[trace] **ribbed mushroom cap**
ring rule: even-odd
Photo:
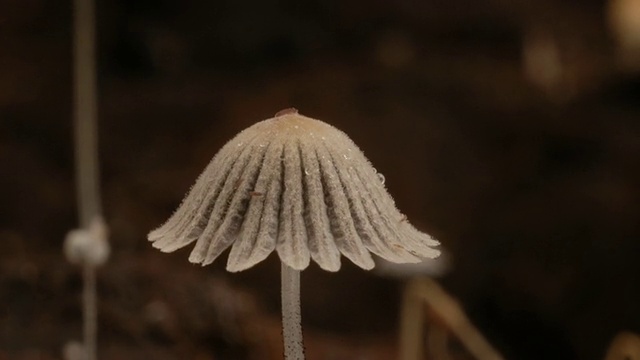
[[[295,270],[306,269],[311,259],[328,272],[340,270],[340,253],[365,270],[375,267],[370,252],[395,263],[411,263],[438,256],[440,252],[433,247],[440,244],[428,235],[415,229],[397,209],[376,171],[358,148],[346,134],[323,122],[300,115],[295,109],[278,113],[274,118],[259,122],[243,131],[224,146],[208,165],[178,209],[166,223],[147,236],[154,246],[164,252],[170,252],[197,241],[189,259],[193,263],[210,264],[231,245],[226,269],[233,272],[248,269],[264,259],[275,249],[283,262]]]

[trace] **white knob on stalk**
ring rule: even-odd
[[[108,258],[110,251],[109,245],[107,239],[107,228],[101,217],[95,217],[88,228],[70,230],[65,239],[63,248],[65,256],[70,263],[77,264],[85,264],[94,266],[98,266],[104,264]]]

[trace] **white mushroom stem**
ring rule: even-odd
[[[78,209],[81,228],[89,229],[92,223],[101,214],[101,201],[99,191],[98,156],[97,99],[95,47],[95,5],[94,0],[74,0],[74,47],[73,51],[74,63],[74,106],[76,177]],[[83,272],[84,283],[83,296],[83,310],[84,360],[97,360],[96,346],[97,338],[97,307],[95,264],[85,261]]]
[[[84,354],[84,359],[89,360],[93,360],[97,359],[97,308],[96,275],[96,267],[92,264],[83,264],[83,271],[84,286],[83,291],[83,313],[84,325],[83,332],[84,342],[83,346]]]
[[[76,178],[77,198],[81,227],[88,228],[95,217],[101,213],[101,204],[99,182],[98,157],[97,95],[97,89],[95,65],[95,20],[94,15],[95,5],[93,0],[76,0],[74,4],[75,9],[74,56],[74,109]]]
[[[282,313],[283,332],[284,344],[284,354],[286,360],[305,360],[301,322],[300,289],[300,271],[296,270],[281,262],[281,291]]]

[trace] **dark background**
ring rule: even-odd
[[[240,130],[293,105],[303,114],[329,122],[349,134],[386,178],[387,188],[413,224],[437,237],[451,256],[451,269],[440,281],[461,303],[474,323],[507,359],[602,359],[610,339],[621,330],[640,331],[640,204],[640,76],[630,66],[621,67],[617,45],[606,21],[605,1],[400,0],[240,1],[119,0],[98,2],[99,106],[101,175],[104,212],[111,231],[112,257],[99,273],[100,359],[280,359],[278,262],[273,258],[241,274],[226,274],[221,260],[204,269],[187,263],[188,249],[166,256],[148,246],[146,233],[166,220],[216,151]],[[60,249],[66,232],[77,226],[72,139],[72,10],[69,1],[0,0],[0,359],[60,359],[62,345],[81,336],[80,270],[66,262]],[[401,282],[345,265],[338,274],[327,274],[312,265],[303,275],[303,319],[309,359],[394,359]]]

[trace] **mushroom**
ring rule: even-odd
[[[375,266],[371,253],[394,263],[414,263],[439,256],[439,250],[433,248],[440,243],[415,229],[397,209],[393,200],[384,187],[382,179],[364,155],[347,135],[324,122],[300,115],[295,108],[277,112],[275,117],[257,123],[243,131],[225,145],[211,161],[177,210],[164,225],[150,232],[148,236],[154,247],[164,252],[172,252],[195,241],[189,260],[193,263],[210,264],[230,246],[226,269],[231,272],[243,271],[259,263],[275,250],[281,261],[281,291],[285,359],[304,359],[300,309],[300,273],[313,259],[324,271],[339,271],[341,254],[363,269],[370,270]]]

